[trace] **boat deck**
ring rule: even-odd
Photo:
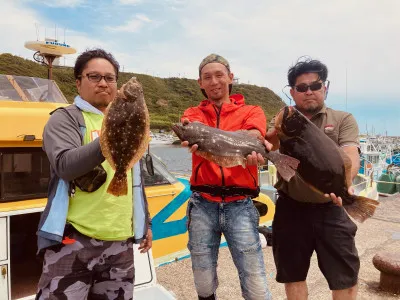
[[[380,197],[381,204],[373,218],[368,220],[363,224],[358,224],[358,229],[356,241],[361,261],[361,266],[359,278],[359,300],[376,300],[399,299],[400,295],[391,294],[379,290],[379,271],[372,265],[372,258],[377,252],[383,250],[387,251],[400,252],[400,203],[400,194],[390,197]],[[197,299],[194,286],[190,258],[156,268],[158,283],[174,293],[178,299],[185,300]],[[218,300],[230,300],[243,299],[240,295],[240,286],[236,269],[234,266],[228,249],[225,247],[220,250],[218,271],[219,279],[219,287],[217,291]],[[314,254],[308,276],[309,300],[331,299],[329,288],[323,276],[318,267],[316,256]],[[263,249],[270,290],[274,299],[285,299],[284,285],[275,282],[275,268],[271,246]]]

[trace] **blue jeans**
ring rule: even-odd
[[[221,238],[221,234],[224,234],[235,265],[238,271],[242,292],[243,299],[254,300],[260,300],[271,299],[267,284],[264,260],[258,231],[259,215],[250,198],[242,200],[226,203],[220,203],[208,201],[202,197],[197,193],[193,193],[189,201],[187,210],[189,239],[188,248],[191,254],[192,266],[196,290],[199,296],[203,297],[207,297],[215,293],[218,286],[218,280],[216,271],[218,255]]]

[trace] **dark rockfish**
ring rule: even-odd
[[[142,157],[145,152],[149,142],[149,115],[145,101],[142,86],[134,77],[122,86],[118,92],[115,100],[111,102],[106,111],[103,121],[100,138],[100,142],[102,153],[115,171],[114,176],[107,190],[107,192],[116,196],[122,195],[126,195],[128,189],[126,172]]]
[[[361,222],[372,216],[379,202],[368,198],[348,194],[348,188],[352,185],[351,170],[351,160],[340,147],[321,130],[316,126],[312,122],[293,107],[284,107],[276,117],[275,128],[277,129],[281,147],[281,152],[296,158],[301,162],[297,170],[299,177],[313,189],[319,195],[332,193],[342,198],[344,207],[353,218]]]
[[[246,157],[254,151],[260,154],[274,163],[278,171],[287,182],[295,175],[295,169],[297,168],[299,161],[289,156],[283,155],[276,151],[268,152],[262,142],[256,137],[246,133],[238,131],[234,132],[230,131],[226,131],[216,128],[210,127],[198,122],[194,122],[186,125],[178,124],[173,125],[172,128],[181,141],[188,141],[190,145],[198,144],[198,148],[196,154],[223,167],[232,167],[241,165],[245,168]]]

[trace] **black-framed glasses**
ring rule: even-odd
[[[98,83],[104,78],[104,80],[108,83],[116,83],[118,78],[116,75],[111,74],[101,75],[97,73],[91,73],[84,75],[80,75],[79,78],[81,78],[84,76],[86,76],[87,77],[89,81],[93,82]]]
[[[309,85],[305,83],[300,83],[302,84],[297,85],[294,87],[297,92],[305,93],[306,92],[307,92],[309,88],[312,91],[317,91],[321,89],[324,84],[324,82],[320,82],[316,81],[318,82],[314,82]]]

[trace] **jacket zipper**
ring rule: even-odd
[[[197,167],[195,171],[195,180],[194,180],[197,184],[197,178],[199,169],[203,162],[200,162],[200,163]]]
[[[222,108],[223,103],[220,108],[221,109],[217,109],[215,106],[213,106],[216,113],[217,119],[216,129],[217,128],[219,128],[220,122],[220,113],[222,109]],[[222,183],[222,187],[225,187],[225,182],[223,169],[220,165],[219,169],[220,167],[221,175]],[[224,202],[225,198],[224,196],[220,197],[222,198],[222,202]]]

